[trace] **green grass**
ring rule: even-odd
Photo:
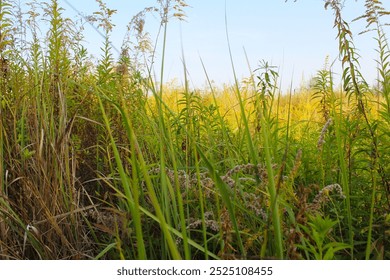
[[[200,59],[209,87],[201,89],[191,89],[188,82],[184,48],[182,52],[184,86],[180,88],[158,83],[152,74],[155,66],[161,68],[159,80],[164,80],[164,57],[169,21],[180,17],[186,3],[159,0],[156,7],[160,12],[162,49],[158,52],[151,43],[145,44],[144,16],[153,10],[145,10],[133,19],[134,41],[138,46],[124,44],[119,59],[115,60],[110,40],[112,11],[101,0],[94,20],[104,38],[99,60],[96,65],[89,60],[79,27],[63,16],[61,7],[53,0],[41,7],[33,6],[29,14],[17,16],[11,1],[0,1],[0,181],[0,259],[389,259],[390,160],[389,47],[376,11],[381,3],[369,6],[363,18],[376,33],[379,78],[377,87],[369,87],[359,71],[359,60],[348,26],[343,20],[339,1],[326,1],[334,12],[342,69],[334,69],[326,63],[313,80],[310,87],[294,94],[283,94],[277,86],[280,82],[277,68],[262,60],[253,71],[248,60],[249,70],[254,74],[249,84],[240,83],[237,78],[231,87],[214,87],[207,71],[207,63]],[[37,27],[45,12],[49,17],[49,33],[40,39]],[[15,28],[21,20],[27,27],[24,41],[16,40]],[[161,65],[144,63],[140,56],[153,57],[160,51],[163,57]],[[334,71],[342,72],[342,87],[338,90],[333,83]],[[227,45],[229,46],[229,30],[226,18]],[[235,77],[235,66],[232,61],[232,72]]]

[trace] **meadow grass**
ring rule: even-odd
[[[158,83],[164,80],[164,58],[169,21],[183,18],[184,1],[157,1],[156,8],[147,8],[133,18],[133,45],[123,44],[119,59],[115,61],[110,40],[112,29],[111,16],[116,13],[99,0],[99,11],[88,19],[97,26],[104,38],[101,55],[97,64],[92,63],[84,46],[81,27],[64,17],[57,1],[51,0],[41,6],[31,3],[29,13],[16,13],[18,6],[12,1],[0,1],[0,259],[389,259],[390,197],[390,121],[389,48],[380,20],[385,14],[379,1],[366,1],[367,12],[360,19],[367,20],[367,28],[375,30],[378,47],[378,85],[370,88],[359,71],[359,61],[348,24],[343,21],[340,1],[326,1],[326,7],[333,10],[342,66],[342,87],[335,87],[333,77],[334,69],[326,63],[307,87],[295,93],[281,94],[277,68],[262,60],[254,72],[248,64],[252,77],[243,83],[238,80],[232,62],[233,85],[220,88],[213,86],[203,62],[204,73],[209,86],[203,89],[190,89],[188,82],[184,48],[182,53],[184,82],[182,87]],[[161,75],[157,80],[152,75],[156,49],[147,43],[144,27],[145,14],[155,12],[161,17],[162,54]],[[41,14],[49,19],[49,28],[45,37],[38,37]],[[229,47],[229,32],[226,18],[226,33]],[[19,29],[21,21],[26,28]]]

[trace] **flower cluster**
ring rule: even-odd
[[[317,147],[320,151],[322,147],[325,142],[325,136],[327,131],[329,127],[332,123],[332,119],[330,118],[329,118],[323,127],[321,131],[321,133],[319,139],[317,143]]]
[[[323,205],[330,201],[330,197],[329,194],[333,192],[335,192],[341,199],[345,199],[345,196],[340,185],[336,183],[332,184],[325,187],[321,190],[319,192],[315,197],[313,201],[309,206],[309,210],[314,211],[318,211],[321,207]]]

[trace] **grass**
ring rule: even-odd
[[[163,56],[169,20],[182,19],[186,4],[181,1],[157,1],[156,9],[146,9],[132,19],[132,43],[123,45],[119,59],[115,61],[110,43],[112,10],[99,0],[99,10],[91,19],[105,38],[97,65],[89,60],[87,51],[82,45],[82,28],[63,16],[61,7],[53,0],[39,7],[33,4],[29,13],[18,14],[12,1],[0,1],[0,255],[3,259],[389,259],[390,159],[389,48],[380,20],[385,14],[379,1],[366,1],[367,11],[359,20],[367,20],[367,28],[375,30],[378,49],[378,86],[370,88],[359,71],[359,61],[348,24],[344,23],[340,1],[326,1],[326,7],[333,9],[342,65],[342,88],[334,87],[332,67],[326,62],[309,86],[296,93],[282,94],[278,87],[279,79],[278,69],[262,60],[250,80],[221,88],[214,87],[201,60],[209,88],[189,89],[183,48],[184,87],[157,83],[147,57],[153,61],[156,51],[143,28],[146,13],[156,12],[160,15]],[[38,37],[41,14],[50,16],[47,37]],[[20,21],[28,28],[21,30],[17,28]],[[161,81],[164,76],[164,61],[161,66]]]

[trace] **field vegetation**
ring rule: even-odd
[[[180,0],[158,0],[155,7],[147,8],[136,15],[129,24],[129,35],[118,60],[114,59],[110,38],[113,26],[111,20],[113,13],[102,0],[97,0],[100,10],[84,19],[95,25],[104,38],[98,63],[93,63],[83,45],[83,24],[65,17],[57,0],[42,2],[32,1],[25,12],[15,1],[0,0],[0,259],[390,259],[390,50],[383,27],[386,13],[379,0],[365,0],[366,12],[356,20],[365,20],[377,43],[377,84],[369,87],[360,71],[359,58],[348,23],[343,20],[342,3],[336,0],[325,0],[325,7],[335,15],[334,28],[343,69],[334,69],[326,60],[307,88],[283,94],[279,88],[280,79],[277,68],[262,60],[246,81],[216,88],[204,71],[210,87],[192,90],[188,85],[186,64],[183,60],[183,86],[161,84],[156,80],[164,80],[164,59],[161,66],[161,78],[153,78],[155,48],[144,27],[146,14],[153,13],[161,18],[160,37],[163,41],[161,53],[164,58],[166,30],[170,21],[184,18],[187,4]],[[342,87],[334,86],[333,71],[342,72]],[[39,29],[44,19],[47,29],[42,37]]]

